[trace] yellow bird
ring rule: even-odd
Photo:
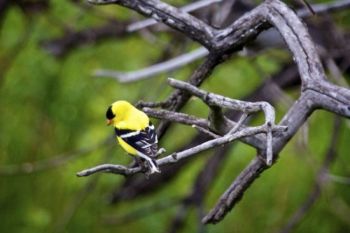
[[[158,147],[158,140],[155,131],[154,127],[145,113],[139,110],[132,105],[126,101],[121,100],[113,103],[106,111],[107,125],[113,125],[115,129],[116,138],[122,148],[128,153],[134,156],[138,156],[147,161],[151,174],[154,173],[160,173],[160,171],[155,160],[157,155]]]

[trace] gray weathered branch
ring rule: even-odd
[[[125,72],[113,70],[102,70],[100,69],[95,71],[94,74],[97,77],[106,77],[113,78],[122,83],[132,82],[135,81],[145,79],[149,77],[154,76],[163,72],[169,72],[192,62],[193,61],[208,55],[208,50],[201,46],[200,48],[185,54],[179,56],[169,60],[135,71],[129,72]]]
[[[189,4],[179,8],[181,10],[185,12],[191,12],[207,6],[216,3],[223,1],[221,0],[201,0],[199,1],[193,2]],[[157,21],[154,19],[147,19],[142,21],[131,23],[133,24],[128,25],[127,30],[129,32],[137,31],[138,30],[157,24]]]
[[[180,152],[176,152],[157,160],[157,164],[161,166],[166,164],[173,163],[197,154],[203,151],[222,145],[226,144],[240,138],[256,135],[263,133],[267,134],[271,134],[271,137],[267,137],[267,145],[266,147],[267,153],[271,153],[271,155],[267,154],[267,164],[271,166],[272,158],[272,131],[276,131],[279,132],[284,131],[288,128],[284,126],[276,126],[274,123],[274,109],[266,103],[252,103],[230,99],[222,96],[206,92],[199,89],[194,86],[184,82],[172,79],[169,79],[169,83],[173,86],[180,89],[184,89],[191,92],[191,94],[197,95],[202,98],[209,105],[214,104],[219,107],[233,109],[243,111],[244,113],[239,122],[236,123],[228,133],[220,137],[215,138],[193,147]],[[135,174],[142,171],[140,167],[130,168],[121,165],[103,164],[77,173],[77,176],[87,176],[99,172],[103,172],[127,175]],[[242,127],[242,123],[247,116],[246,113],[256,112],[260,110],[264,110],[266,117],[266,122],[264,125],[255,127]],[[199,119],[182,113],[177,113],[167,119],[174,120],[187,124],[195,124],[204,128],[209,126],[206,120]],[[145,112],[152,113],[159,117],[169,116],[168,111],[152,111],[146,107]]]
[[[263,10],[266,15],[266,19],[270,21],[282,35],[289,47],[298,66],[303,87],[300,98],[296,101],[281,121],[280,125],[288,125],[288,130],[275,138],[272,152],[276,155],[282,150],[285,145],[316,108],[323,108],[348,117],[350,116],[349,107],[350,105],[349,90],[345,88],[336,86],[326,81],[326,77],[316,50],[304,26],[292,10],[288,9],[286,5],[276,0],[270,0],[266,2],[267,9]],[[266,165],[256,158],[241,173],[222,196],[217,204],[208,214],[203,220],[204,223],[215,223],[220,221],[234,206],[241,198],[245,191],[262,172],[267,169]]]
[[[200,97],[224,124],[228,123],[222,113],[222,108],[235,109],[247,114],[259,111],[263,111],[265,115],[265,125],[254,127],[237,127],[237,131],[232,130],[215,138],[183,151],[173,153],[156,161],[160,166],[178,161],[195,155],[205,150],[231,142],[236,139],[254,135],[258,140],[266,142],[265,151],[253,145],[258,151],[257,155],[236,178],[222,196],[214,207],[203,219],[203,223],[216,223],[222,220],[226,215],[238,202],[253,182],[271,165],[277,160],[280,152],[312,113],[317,109],[323,109],[350,118],[350,90],[333,84],[328,81],[316,50],[307,30],[295,12],[290,9],[282,2],[278,0],[267,0],[241,17],[226,28],[216,29],[196,18],[169,5],[158,0],[89,0],[93,3],[100,4],[115,3],[124,6],[162,22],[198,42],[209,50],[209,54],[204,62],[195,71],[190,78],[188,83],[170,79],[169,84],[178,89],[164,103],[168,110],[179,111],[192,95]],[[254,39],[264,30],[274,26],[279,32],[289,48],[298,67],[302,85],[300,97],[294,102],[277,127],[275,123],[275,117],[273,108],[269,103],[263,102],[251,103],[232,99],[204,91],[197,88],[209,76],[216,66],[229,58],[232,53],[239,50],[248,42]],[[106,164],[82,171],[77,175],[86,176],[100,171],[128,175],[141,172],[141,168],[129,168],[119,165],[110,165]],[[175,114],[171,117],[162,115],[163,119],[177,121],[182,123],[189,122],[205,129],[214,130],[207,126],[207,121],[192,118],[180,113]],[[158,129],[159,136],[163,135],[169,125],[169,121],[162,121]],[[334,4],[332,9],[348,6],[348,2],[342,0],[341,5]],[[317,13],[325,10],[320,6],[320,8],[313,7]],[[164,113],[159,110],[157,114]],[[267,154],[267,160],[263,159]]]
[[[165,3],[158,0],[149,0],[145,1],[137,0],[87,0],[93,4],[112,4],[114,3],[131,9],[138,12],[146,17],[150,17],[171,27],[181,32],[186,32],[188,36],[197,41],[207,48],[210,48],[212,39],[216,30],[202,21],[193,16],[170,5]]]

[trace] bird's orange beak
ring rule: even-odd
[[[112,120],[108,119],[106,121],[107,126],[111,125],[112,124]]]

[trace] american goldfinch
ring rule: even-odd
[[[158,144],[157,146],[158,140],[154,128],[147,115],[133,106],[129,102],[120,100],[113,103],[106,111],[107,125],[113,125],[115,129],[116,138],[122,148],[128,153],[134,156],[138,156],[145,160],[149,166],[150,173],[161,173],[154,158],[157,156]]]

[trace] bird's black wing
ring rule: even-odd
[[[134,148],[138,151],[152,158],[155,158],[157,154],[158,148],[158,144],[157,146],[158,141],[157,136],[155,132],[154,126],[150,123],[150,125],[144,129],[139,131],[123,129],[119,129],[115,128],[115,132],[117,136],[121,138],[128,144]]]

